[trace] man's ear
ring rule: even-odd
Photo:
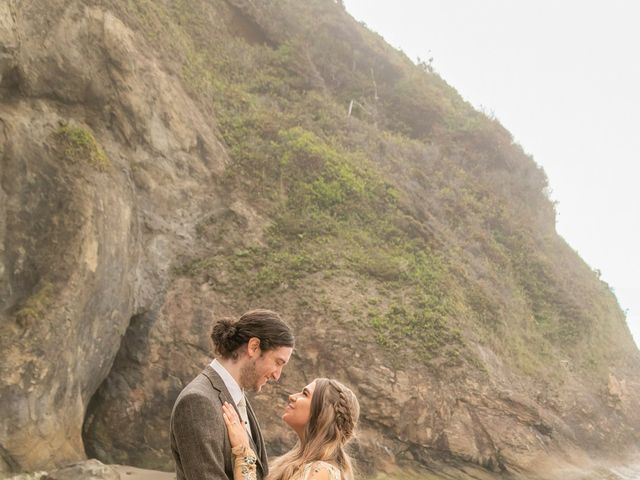
[[[253,358],[260,355],[261,354],[260,343],[260,339],[256,337],[251,337],[248,342],[247,348],[247,352],[250,358]]]

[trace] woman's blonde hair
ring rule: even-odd
[[[299,473],[305,464],[316,461],[324,461],[337,465],[341,472],[342,480],[353,480],[352,461],[343,448],[354,436],[359,414],[359,404],[355,395],[351,390],[336,380],[324,378],[316,379],[310,407],[310,418],[306,426],[302,437],[292,450],[275,460],[268,476],[268,480],[290,480]]]

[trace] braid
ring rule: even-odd
[[[355,427],[355,421],[353,417],[353,410],[350,406],[350,399],[344,389],[342,389],[336,382],[332,381],[330,383],[338,393],[339,397],[338,401],[334,405],[335,418],[336,426],[346,441],[352,437]]]

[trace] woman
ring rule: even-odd
[[[292,450],[277,459],[270,468],[268,480],[353,480],[353,472],[350,458],[343,448],[353,436],[359,414],[359,404],[353,392],[338,381],[324,378],[318,378],[305,387],[301,392],[289,396],[288,403],[282,418],[298,435],[298,441]],[[235,410],[228,402],[223,407],[223,415],[228,431],[234,457],[234,480],[255,480],[255,454],[250,448],[247,434]]]

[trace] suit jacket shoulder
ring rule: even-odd
[[[233,480],[231,448],[226,431],[221,408],[222,402],[231,398],[222,381],[212,369],[210,373],[205,369],[185,387],[178,397],[174,405],[170,422],[171,449],[176,465],[177,480],[182,480],[194,478],[210,480]],[[219,382],[209,380],[212,372],[218,377]]]

